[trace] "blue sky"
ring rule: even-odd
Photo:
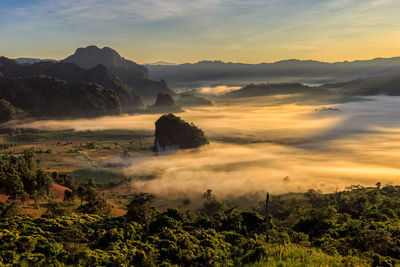
[[[383,57],[400,56],[400,0],[251,0],[247,1],[231,0],[200,0],[196,1],[182,0],[56,0],[10,1],[0,0],[0,33],[2,37],[0,44],[0,55],[15,57],[63,58],[72,53],[76,48],[89,45],[110,46],[118,51],[125,57],[141,63],[160,61],[180,62],[193,62],[204,59],[214,59],[237,62],[265,62],[291,58],[337,61]]]

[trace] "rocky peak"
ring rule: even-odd
[[[164,107],[173,106],[175,105],[175,101],[173,99],[169,94],[160,92],[158,95],[154,105],[154,107]]]
[[[207,138],[202,130],[193,124],[186,122],[180,118],[170,113],[163,115],[156,121],[155,126],[156,126],[155,133],[155,141],[154,150],[160,152],[170,150],[193,148],[199,147],[208,143]]]

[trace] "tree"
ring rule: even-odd
[[[212,199],[213,195],[212,196],[212,191],[213,190],[209,189],[204,193],[203,194],[203,198],[208,200]]]
[[[146,231],[148,235],[149,229],[149,223],[151,219],[152,213],[152,207],[151,205],[157,197],[153,194],[149,193],[145,193],[141,192],[143,193],[138,193],[134,194],[132,199],[128,205],[127,206],[127,212],[126,216],[128,221],[137,221],[143,224],[146,224]]]
[[[99,194],[101,193],[93,187],[88,187],[85,191],[83,199],[84,200],[88,203],[80,205],[77,210],[80,212],[84,213],[95,214],[103,215],[111,213],[110,212],[110,208],[106,201],[106,200],[103,195]],[[82,197],[81,200],[82,202]]]
[[[75,199],[75,195],[74,195],[73,191],[66,189],[64,192],[64,196],[63,201],[68,201],[66,202],[73,201]]]
[[[3,156],[0,160],[0,189],[10,196],[11,199],[18,199],[25,200],[29,199],[48,198],[51,186],[53,181],[49,174],[40,169],[37,168],[35,157],[32,149],[24,151],[23,155],[18,157],[14,156]]]

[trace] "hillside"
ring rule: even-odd
[[[323,95],[328,95],[332,94],[325,88],[307,86],[299,83],[280,83],[278,84],[249,84],[238,90],[232,91],[221,96],[224,97],[246,97],[263,96],[283,94],[310,94],[314,96]]]
[[[89,46],[85,48],[78,48],[73,55],[70,56],[62,61],[65,62],[74,63],[84,68],[88,69],[100,64],[107,66],[113,75],[117,76],[123,82],[134,89],[141,97],[148,98],[155,98],[159,92],[173,94],[174,92],[167,86],[166,82],[159,79],[161,81],[155,81],[150,78],[147,68],[120,56],[117,51],[107,47],[101,49],[95,46]]]
[[[380,94],[392,96],[400,96],[400,75],[385,75],[387,76],[368,77],[370,78],[359,79],[352,81],[340,83],[326,84],[322,87],[334,90],[345,95],[356,96],[381,95]]]
[[[125,84],[118,78],[112,74],[108,68],[102,65],[98,65],[90,69],[85,69],[73,63],[41,62],[29,65],[27,64],[22,65],[13,60],[1,56],[0,61],[0,77],[3,91],[2,96],[13,105],[25,111],[30,115],[45,117],[52,117],[58,114],[49,111],[51,109],[43,109],[39,112],[30,113],[35,109],[39,109],[42,107],[33,107],[41,102],[32,100],[35,96],[39,99],[44,97],[45,91],[50,90],[46,86],[56,89],[47,99],[45,104],[49,106],[61,103],[63,107],[73,108],[68,112],[62,112],[57,116],[69,115],[83,117],[98,115],[109,115],[135,112],[141,109],[143,105],[141,99],[134,90]],[[79,101],[90,103],[87,109],[89,113],[87,115],[82,109],[73,110],[81,104],[77,103],[70,103],[73,99],[77,99],[78,95],[73,96],[69,94],[78,94],[84,98]],[[36,85],[31,82],[33,79],[40,80],[41,88],[29,88]],[[42,75],[51,78],[44,81]],[[7,92],[10,88],[14,88],[15,92]],[[90,106],[94,107],[98,111],[91,110]],[[12,94],[19,96],[14,98]],[[52,100],[51,96],[57,98]],[[24,99],[29,96],[29,100]],[[63,83],[55,81],[63,81]],[[29,90],[29,94],[25,95]]]
[[[24,111],[30,116],[45,118],[82,117],[92,117],[104,115],[117,115],[122,113],[122,106],[117,96],[112,90],[95,83],[85,82],[72,85],[65,81],[60,80],[47,76],[40,75],[23,78],[6,78],[0,79],[0,99],[5,99],[14,106]]]

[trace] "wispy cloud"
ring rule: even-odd
[[[159,0],[116,0],[112,1],[104,0],[71,0],[67,1],[59,0],[43,0],[38,3],[16,8],[9,11],[14,15],[25,18],[36,19],[41,19],[50,18],[55,21],[74,23],[81,23],[99,21],[129,21],[133,22],[137,20],[146,20],[153,21],[189,15],[194,12],[210,9],[219,4],[221,0],[204,0],[200,1],[172,0],[167,1]]]

